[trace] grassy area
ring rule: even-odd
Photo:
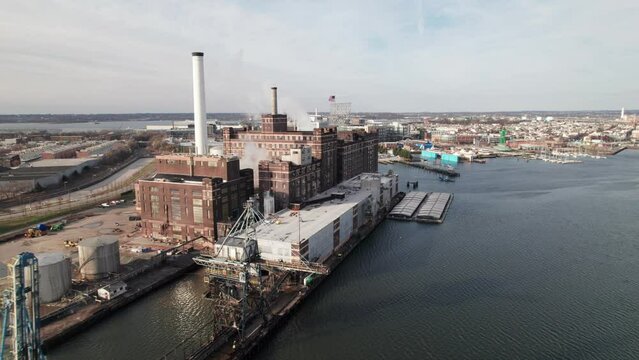
[[[63,209],[58,211],[53,211],[46,214],[38,215],[30,217],[24,217],[13,220],[6,221],[0,222],[0,236],[11,231],[27,227],[34,226],[40,223],[46,222],[52,219],[56,218],[73,213],[85,210],[94,206],[93,204],[89,204],[78,208]]]

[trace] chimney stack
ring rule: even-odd
[[[272,93],[272,114],[275,115],[276,115],[278,111],[277,106],[277,87],[271,87]]]
[[[208,154],[208,139],[206,119],[205,96],[204,74],[203,63],[203,58],[204,54],[201,52],[192,52],[193,74],[193,88],[194,110],[195,143],[195,155],[204,155]]]

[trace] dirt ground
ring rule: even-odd
[[[68,240],[78,242],[83,239],[101,235],[117,235],[120,241],[121,264],[125,264],[136,259],[147,258],[155,254],[155,251],[144,253],[137,253],[131,250],[145,247],[155,250],[164,249],[167,245],[160,243],[154,242],[141,236],[136,226],[139,221],[129,221],[129,216],[137,215],[133,204],[127,204],[105,209],[96,208],[67,217],[70,219],[62,232],[50,232],[44,236],[33,238],[19,237],[11,241],[0,243],[0,277],[5,276],[6,272],[4,265],[14,256],[24,251],[33,253],[50,252],[62,252],[71,257],[72,263],[77,264],[78,258],[78,252],[77,247],[65,247],[64,241]]]

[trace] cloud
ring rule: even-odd
[[[636,64],[639,59],[639,38],[634,36],[635,20],[639,15],[639,2],[628,0],[615,1],[614,6],[604,1],[492,0],[444,0],[388,2],[351,1],[305,2],[198,1],[188,2],[156,1],[90,3],[73,1],[38,1],[5,3],[0,18],[0,113],[164,112],[191,112],[191,51],[204,51],[208,111],[213,112],[239,112],[256,113],[268,111],[268,87],[277,84],[281,95],[295,100],[298,108],[328,110],[327,95],[350,93],[354,111],[425,111],[551,109],[593,109],[637,106]]]
[[[416,13],[417,17],[417,29],[420,36],[424,35],[425,29],[424,17],[423,10],[423,0],[417,0],[417,9]]]

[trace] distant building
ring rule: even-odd
[[[87,143],[73,143],[71,144],[63,145],[52,148],[41,153],[41,159],[61,159],[74,158],[76,155],[76,151],[77,151],[87,146]]]
[[[124,144],[121,140],[112,140],[110,141],[102,142],[98,144],[85,148],[76,152],[76,157],[81,158],[100,157],[109,152],[115,149],[115,148]]]

